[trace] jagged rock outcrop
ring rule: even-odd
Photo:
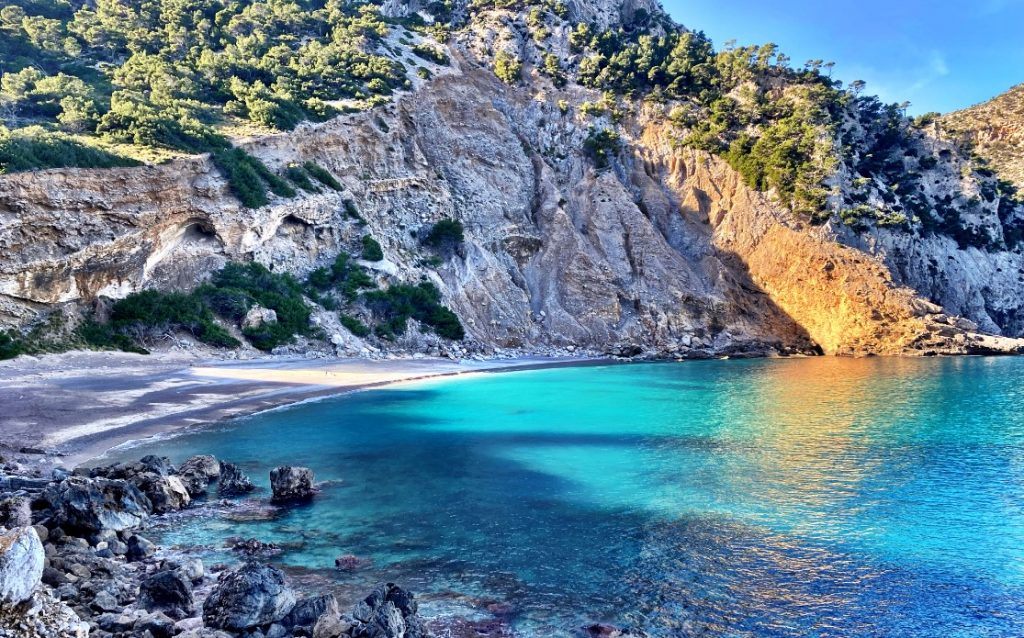
[[[126,530],[137,526],[149,516],[152,506],[145,495],[129,481],[101,478],[88,478],[73,476],[49,488],[44,495],[53,509],[55,522],[67,529],[89,533]]]
[[[309,500],[314,496],[314,474],[309,468],[299,467],[283,466],[276,468],[270,472],[270,478],[272,494],[272,500],[279,502]]]
[[[254,260],[301,275],[327,263],[369,231],[383,245],[385,260],[369,265],[409,282],[425,278],[438,285],[477,349],[567,347],[622,354],[697,355],[744,353],[875,354],[1014,351],[1019,344],[975,335],[977,331],[1009,336],[1024,335],[1024,265],[1018,252],[959,247],[946,237],[923,238],[889,229],[868,237],[829,227],[811,227],[793,218],[768,195],[750,189],[726,163],[704,152],[680,149],[656,106],[619,124],[627,146],[610,168],[598,169],[583,148],[591,126],[576,107],[597,94],[572,84],[562,88],[529,80],[524,87],[506,87],[472,54],[495,45],[522,48],[498,15],[481,17],[481,29],[451,42],[453,67],[390,105],[248,142],[245,148],[276,169],[290,162],[315,161],[337,177],[344,191],[307,194],[254,210],[241,208],[207,158],[189,158],[143,168],[46,171],[0,177],[0,322],[26,323],[40,310],[59,304],[91,305],[102,296],[118,297],[144,287],[189,288],[227,260]],[[431,266],[414,234],[443,218],[459,219],[467,229],[461,253]],[[607,27],[653,2],[574,2],[573,11]],[[394,16],[421,10],[414,2],[384,6]],[[346,211],[346,200],[353,202],[368,226],[363,230]]]

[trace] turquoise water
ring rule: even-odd
[[[391,579],[426,595],[428,612],[450,601],[499,610],[521,635],[570,636],[585,622],[605,621],[650,636],[1024,636],[1024,417],[1021,412],[1024,359],[824,359],[719,361],[548,369],[410,384],[302,405],[117,453],[126,459],[157,452],[177,461],[198,452],[240,463],[265,488],[269,469],[280,464],[308,465],[326,485],[314,504],[276,513],[270,520],[234,521],[210,515],[191,518],[163,534],[166,542],[220,547],[228,536],[254,537],[287,545],[276,562],[322,572],[339,590],[355,592],[376,580]],[[333,570],[334,557],[353,553],[371,564],[352,573]]]

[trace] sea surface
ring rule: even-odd
[[[425,615],[477,609],[482,619],[495,613],[520,636],[573,636],[584,623],[607,622],[642,636],[794,636],[976,637],[1024,636],[1024,358],[890,359],[817,358],[564,367],[405,384],[277,410],[113,453],[120,460],[161,453],[177,461],[206,452],[240,464],[263,489],[239,507],[264,516],[235,515],[218,506],[165,528],[160,541],[205,547],[207,560],[238,560],[222,547],[227,537],[252,537],[284,547],[272,560],[354,594],[383,579],[408,586],[421,595]],[[313,504],[280,510],[265,509],[269,469],[283,464],[310,466],[325,485]],[[339,554],[359,558],[352,572],[333,568]]]

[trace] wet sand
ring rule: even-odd
[[[50,463],[70,467],[94,457],[119,444],[189,426],[194,426],[297,402],[390,383],[441,376],[583,363],[581,359],[529,358],[458,362],[445,359],[400,359],[390,360],[267,358],[244,361],[203,360],[180,354],[139,355],[101,352],[72,352],[0,362],[0,444],[15,451],[26,447],[61,453],[62,459],[50,458]]]

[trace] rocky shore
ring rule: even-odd
[[[351,609],[342,610],[332,594],[302,595],[279,568],[256,559],[266,553],[242,551],[258,541],[241,542],[243,561],[240,565],[204,565],[200,559],[161,549],[144,536],[148,525],[162,516],[190,507],[197,499],[245,496],[254,490],[252,481],[235,465],[207,456],[194,456],[175,468],[167,459],[149,455],[137,462],[68,471],[56,468],[48,479],[14,474],[27,468],[8,461],[0,478],[0,638],[70,637],[221,638],[238,636],[261,638],[311,637],[316,638],[417,638],[428,635],[414,594],[393,583],[380,583]],[[279,467],[271,473],[272,503],[284,507],[313,498],[316,492],[313,472],[307,468]]]

